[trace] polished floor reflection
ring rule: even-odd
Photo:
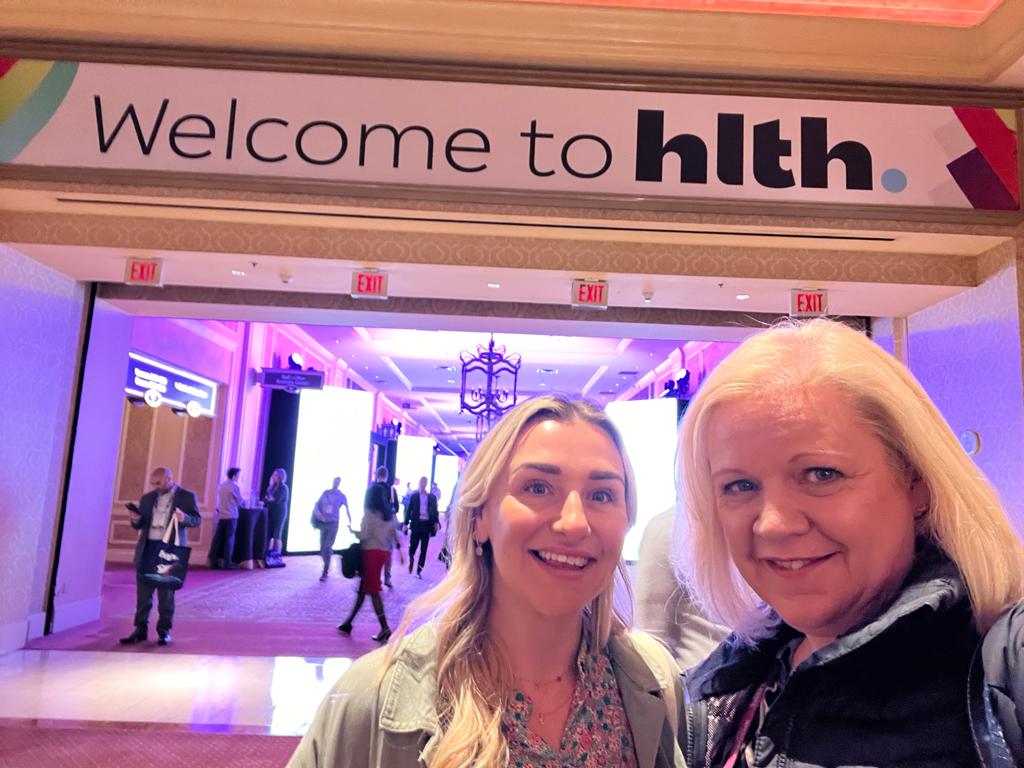
[[[93,723],[145,723],[181,726],[193,731],[260,733],[274,735],[303,735],[323,695],[353,661],[349,658],[245,657],[177,654],[171,655],[109,653],[89,651],[52,651],[20,650],[0,657],[0,718]]]

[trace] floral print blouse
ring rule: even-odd
[[[502,731],[508,742],[511,768],[562,768],[566,766],[625,768],[638,768],[633,738],[609,656],[605,650],[594,656],[584,650],[584,642],[577,659],[577,680],[570,706],[570,712],[557,750],[527,728],[533,704],[522,691],[515,691],[502,719]]]

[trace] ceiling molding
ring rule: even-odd
[[[605,310],[579,309],[564,305],[393,297],[384,302],[368,302],[342,294],[307,293],[175,286],[152,288],[105,283],[98,286],[97,298],[115,302],[204,305],[215,319],[217,306],[274,308],[281,307],[359,313],[466,317],[610,323],[640,325],[730,327],[734,329],[766,327],[785,316],[771,313],[747,313],[703,310],[625,307],[610,307]],[[339,317],[338,325],[349,324]]]
[[[50,50],[87,52],[90,46],[102,58],[131,55],[157,63],[198,63],[200,52],[215,52],[226,67],[243,56],[250,67],[254,57],[307,60],[371,59],[505,68],[541,67],[579,72],[713,75],[739,77],[934,84],[987,87],[1024,54],[1024,0],[1006,0],[983,24],[965,29],[910,23],[818,17],[747,14],[447,0],[348,0],[343,4],[322,0],[223,0],[214,4],[199,0],[142,0],[128,4],[114,0],[4,0],[0,27],[5,53]],[[170,49],[171,60],[156,57]]]
[[[265,177],[107,171],[100,169],[35,168],[0,165],[0,190],[5,191],[2,209],[24,213],[51,211],[59,199],[79,197],[110,201],[112,207],[120,200],[157,203],[182,201],[229,206],[249,203],[306,208],[409,211],[428,215],[440,212],[452,214],[570,219],[584,216],[588,219],[705,226],[778,228],[937,233],[1008,237],[1024,230],[1024,211],[1006,212],[866,206],[791,204],[661,198],[622,198],[608,195],[546,194],[512,191],[423,188],[418,186],[349,184],[276,179],[270,192]],[[78,207],[69,203],[61,206],[62,215],[103,212],[98,204]],[[142,214],[139,208],[121,213]]]
[[[750,277],[791,280],[928,285],[971,286],[976,284],[975,258],[961,255],[824,248],[797,248],[782,244],[772,247],[690,245],[606,240],[550,239],[412,231],[344,229],[266,223],[42,214],[0,211],[0,243],[92,246],[127,249],[152,255],[157,251],[274,256],[338,262],[367,266],[422,264],[576,272],[596,279],[611,274],[681,275],[711,277]]]

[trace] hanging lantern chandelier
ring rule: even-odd
[[[492,333],[488,346],[478,345],[475,355],[467,351],[461,352],[462,374],[460,394],[460,412],[467,412],[476,415],[476,440],[481,440],[495,422],[516,404],[518,372],[521,366],[520,354],[506,355],[505,346],[496,347]]]

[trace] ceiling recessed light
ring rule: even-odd
[[[238,277],[243,277],[247,274],[246,273],[245,271],[236,269],[232,269],[231,272],[232,275]]]
[[[547,375],[558,375],[558,368],[538,368],[537,371],[538,374]]]
[[[456,383],[455,382],[455,380],[453,379],[447,379],[447,383],[452,384]]]
[[[455,371],[455,367],[450,365],[435,365],[434,368],[436,371],[454,373]]]
[[[497,289],[501,287],[501,284],[496,282],[488,282],[486,287],[493,289]]]
[[[745,301],[749,299],[751,295],[743,293],[739,293],[741,294],[736,294],[736,299],[740,301]]]

